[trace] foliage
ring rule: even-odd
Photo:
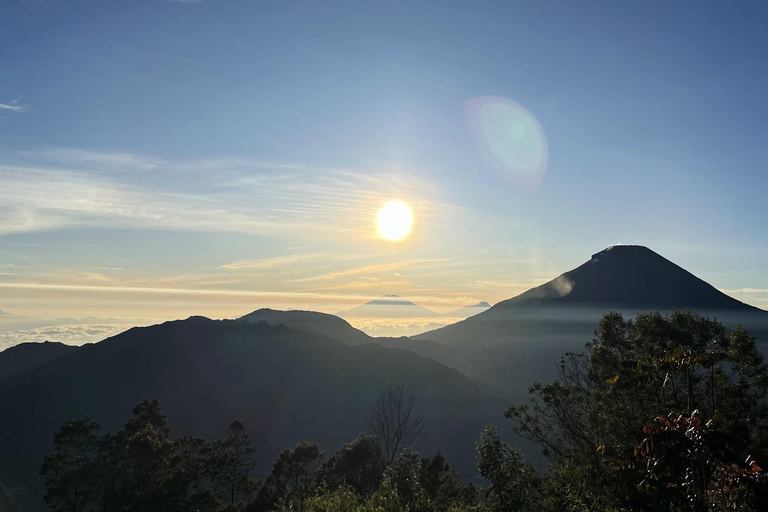
[[[85,418],[68,421],[54,437],[55,452],[45,457],[41,470],[45,478],[47,492],[45,496],[46,503],[55,511],[71,511],[78,512],[99,498],[99,488],[94,484],[98,473],[98,466],[96,461],[99,451],[99,431],[102,425],[98,422]]]
[[[382,454],[378,438],[362,432],[355,440],[342,446],[339,450],[324,463],[320,470],[321,478],[328,489],[334,490],[344,486],[349,486],[356,494],[364,496],[370,494],[379,487],[386,464]]]
[[[126,423],[125,428],[114,434],[99,435],[100,423],[86,419],[68,421],[56,435],[54,452],[45,457],[41,470],[46,482],[46,502],[53,511],[140,511],[145,510],[186,511],[191,510],[208,511],[223,510],[225,506],[234,507],[250,487],[249,473],[253,466],[249,439],[241,423],[233,421],[226,439],[210,443],[202,439],[186,437],[176,440],[170,439],[170,428],[157,400],[140,402],[133,410],[134,416]]]
[[[315,472],[320,468],[324,455],[316,443],[302,440],[295,448],[283,450],[274,464],[271,472],[261,489],[256,499],[255,510],[269,510],[271,506],[282,504],[282,506],[301,511],[305,502],[315,491],[318,485]]]
[[[211,465],[211,476],[214,492],[223,493],[223,500],[234,505],[237,497],[241,498],[247,495],[252,486],[248,476],[254,467],[253,450],[250,445],[250,440],[243,423],[237,420],[230,424],[227,437],[223,440],[216,440],[212,448],[212,456],[209,460]]]
[[[719,322],[691,312],[675,312],[666,317],[656,312],[637,316],[636,320],[625,320],[620,313],[610,313],[602,319],[594,340],[580,353],[566,353],[560,361],[558,381],[531,386],[531,403],[510,407],[505,415],[515,422],[515,432],[540,445],[551,462],[550,501],[567,510],[709,510],[737,504],[732,498],[746,489],[760,493],[754,475],[760,472],[743,464],[749,455],[764,460],[768,415],[765,399],[768,386],[768,374],[754,339],[740,326],[728,333]],[[741,498],[738,504],[743,509],[748,500]]]
[[[330,512],[487,512],[476,486],[462,482],[456,470],[448,465],[440,453],[423,459],[407,448],[390,465],[386,464],[376,437],[363,433],[327,459],[316,443],[305,441],[281,452],[268,476],[258,481],[248,477],[254,466],[253,452],[244,425],[238,421],[231,422],[226,438],[212,442],[189,436],[174,440],[158,401],[143,401],[133,409],[134,415],[116,434],[100,435],[100,423],[87,419],[68,421],[55,436],[55,451],[45,458],[42,469],[46,482],[46,500],[53,511],[144,511],[148,510],[213,512],[239,510],[253,512],[286,511]]]
[[[489,496],[493,509],[501,511],[520,511],[537,509],[536,497],[539,485],[539,480],[532,466],[525,463],[521,455],[499,437],[496,427],[492,425],[486,428],[477,444],[477,464],[480,475],[490,481]]]

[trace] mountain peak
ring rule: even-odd
[[[661,256],[645,246],[626,244],[614,244],[616,245],[611,245],[599,252],[592,255],[593,260],[601,256],[610,254],[615,255],[620,255],[624,256],[632,254],[633,255],[652,255]]]
[[[385,295],[380,298],[369,301],[361,305],[344,312],[339,313],[342,317],[392,318],[426,318],[440,316],[431,310],[408,300],[402,298],[397,295]]]
[[[664,309],[673,308],[689,308],[703,310],[719,310],[752,309],[752,307],[724,294],[699,278],[650,249],[639,245],[614,245],[592,255],[589,261],[547,283],[497,305],[501,309],[515,306],[543,304],[554,305],[602,305],[611,307],[650,308]]]

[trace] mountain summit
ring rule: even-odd
[[[504,309],[517,306],[540,304],[563,305],[608,305],[613,308],[648,308],[657,309],[688,308],[698,310],[753,310],[757,309],[728,296],[684,269],[644,246],[630,245],[618,245],[609,247],[593,255],[589,261],[545,284],[498,304],[495,308]]]
[[[471,376],[483,379],[506,389],[524,389],[535,381],[545,381],[557,377],[554,364],[563,352],[578,350],[590,341],[601,317],[612,310],[619,311],[628,317],[655,310],[665,313],[675,309],[692,309],[706,316],[717,318],[727,327],[742,325],[760,340],[768,340],[768,312],[743,303],[723,293],[679,266],[646,247],[617,245],[596,253],[585,263],[540,286],[497,304],[486,311],[457,323],[413,337],[419,340],[429,340],[450,346],[458,360],[464,364],[456,367]]]
[[[428,318],[440,316],[436,312],[395,295],[386,295],[378,299],[372,300],[361,305],[353,308],[348,311],[339,313],[339,316],[350,318]]]

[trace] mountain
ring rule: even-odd
[[[263,321],[273,325],[283,324],[297,331],[314,332],[345,343],[351,345],[356,345],[373,342],[374,338],[353,327],[346,321],[336,316],[320,312],[296,310],[284,311],[265,308],[257,310],[238,319],[243,322],[256,323]]]
[[[449,313],[444,314],[443,317],[456,318],[468,318],[475,315],[483,312],[490,309],[491,305],[488,302],[482,301],[476,304],[469,305]]]
[[[373,343],[390,348],[406,349],[424,357],[434,359],[451,368],[456,368],[462,364],[453,349],[445,345],[428,340],[415,340],[404,336],[400,337],[373,337],[355,328],[342,318],[329,314],[311,311],[292,310],[287,311],[268,309],[264,308],[240,317],[238,321],[251,323],[266,322],[272,325],[284,325],[294,330],[315,333],[352,345],[359,345],[367,343]]]
[[[0,377],[0,410],[9,411],[0,423],[0,488],[17,490],[13,496],[25,511],[40,505],[40,478],[37,472],[43,456],[51,450],[53,435],[67,419],[88,416],[103,421],[106,431],[118,430],[130,416],[131,407],[145,398],[158,398],[177,436],[189,434],[212,438],[223,435],[231,419],[243,419],[256,449],[257,471],[267,471],[281,449],[304,439],[315,440],[329,454],[344,442],[354,439],[365,427],[365,418],[380,384],[395,383],[404,385],[408,393],[416,396],[418,412],[425,414],[425,428],[415,448],[425,454],[439,450],[467,475],[474,472],[474,443],[486,422],[499,420],[507,401],[490,394],[457,371],[407,350],[388,348],[372,343],[352,346],[313,332],[295,330],[285,326],[234,320],[216,321],[201,317],[194,318],[131,330],[21,371]],[[26,503],[19,489],[25,489],[28,495]]]
[[[439,314],[427,308],[418,305],[410,301],[402,299],[396,295],[387,295],[382,298],[370,301],[345,312],[339,313],[340,316],[350,318],[426,318],[439,317]]]
[[[8,348],[0,353],[0,376],[23,371],[33,368],[35,366],[78,350],[80,347],[68,345],[56,342],[46,341],[42,343],[24,343]]]
[[[589,261],[545,284],[530,290],[514,298],[499,303],[496,307],[500,310],[526,305],[606,305],[613,308],[667,309],[676,308],[716,311],[754,311],[758,309],[743,303],[721,292],[709,284],[644,246],[621,245],[610,247],[593,255]]]
[[[456,367],[471,376],[483,379],[523,396],[526,388],[535,381],[550,380],[556,376],[556,362],[564,351],[579,349],[592,338],[600,317],[612,310],[622,311],[627,317],[656,309],[666,313],[674,308],[695,310],[705,315],[717,318],[730,328],[740,323],[760,340],[768,341],[768,312],[743,303],[728,296],[645,246],[611,246],[593,255],[586,263],[516,297],[501,302],[484,312],[457,323],[412,338],[426,339],[452,346],[464,364]]]

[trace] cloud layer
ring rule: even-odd
[[[85,343],[96,342],[129,329],[133,325],[92,325],[63,325],[29,329],[0,332],[0,350],[22,343],[31,342],[54,341],[67,344],[80,345]]]

